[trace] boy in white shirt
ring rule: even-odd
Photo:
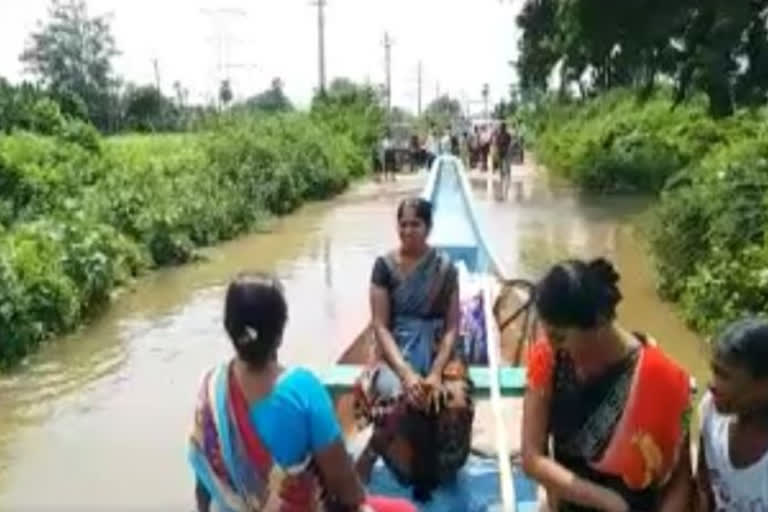
[[[731,324],[717,339],[712,358],[713,382],[700,405],[701,433],[697,476],[699,511],[768,512],[768,319],[751,318]]]

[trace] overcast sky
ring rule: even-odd
[[[171,94],[173,81],[180,80],[190,91],[190,100],[198,102],[215,91],[217,82],[217,34],[225,34],[221,61],[231,65],[229,71],[236,97],[241,98],[263,90],[276,75],[284,80],[287,94],[298,104],[305,106],[317,84],[317,11],[308,0],[88,0],[88,6],[92,14],[111,13],[113,32],[122,55],[115,62],[118,73],[128,80],[140,83],[154,82],[153,58],[158,60],[162,89]],[[328,78],[342,76],[379,83],[384,81],[383,33],[388,30],[394,42],[392,49],[393,104],[416,110],[418,61],[422,59],[424,76],[423,95],[425,106],[439,91],[466,100],[479,100],[482,83],[489,82],[493,100],[506,95],[515,74],[507,63],[516,56],[517,31],[514,21],[522,1],[500,0],[328,0],[326,11],[326,53]],[[37,21],[45,18],[49,0],[0,0],[0,74],[16,81],[23,77],[18,57]],[[239,14],[222,14],[219,9],[235,10]]]

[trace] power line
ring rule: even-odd
[[[233,41],[231,31],[227,25],[227,19],[232,19],[236,17],[246,17],[246,11],[238,8],[217,8],[213,9],[205,8],[200,10],[202,14],[210,17],[214,27],[215,34],[211,41],[215,45],[216,61],[216,88],[218,88],[224,79],[228,79],[229,71],[231,67],[230,58],[230,47]]]

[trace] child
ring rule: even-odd
[[[768,320],[751,318],[731,324],[717,340],[712,359],[713,380],[709,391],[703,398],[700,409],[701,431],[698,471],[698,499],[700,511],[768,511]]]

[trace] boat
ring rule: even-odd
[[[525,348],[535,327],[531,311],[532,285],[524,280],[510,279],[481,226],[466,173],[461,160],[448,154],[435,158],[421,195],[433,204],[433,227],[429,240],[431,245],[447,253],[459,270],[462,304],[473,302],[481,310],[486,339],[468,341],[462,336],[459,341],[470,364],[470,376],[473,381],[476,398],[489,398],[493,412],[495,453],[491,456],[498,475],[496,491],[500,500],[491,508],[511,512],[537,510],[537,487],[517,468],[513,469],[502,411],[502,397],[521,397],[525,387],[524,359]],[[353,454],[360,452],[371,433],[357,432],[354,425],[351,389],[362,368],[373,356],[374,341],[370,328],[366,327],[343,353],[335,366],[314,369],[334,397],[339,418],[344,428],[348,446]]]

